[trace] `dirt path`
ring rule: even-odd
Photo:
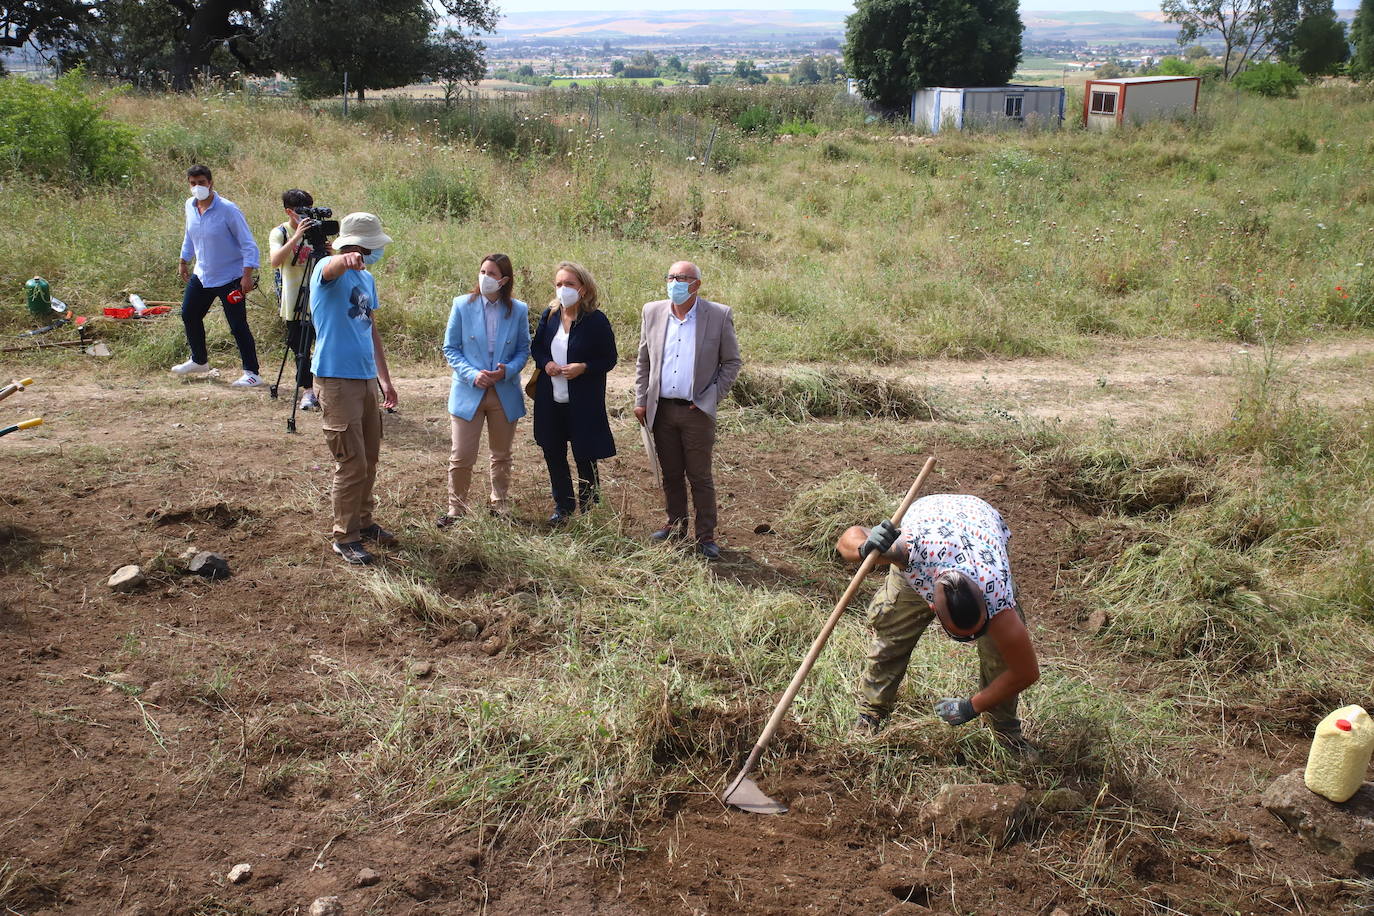
[[[1013,415],[1072,423],[1088,423],[1106,419],[1128,425],[1211,415],[1230,407],[1239,374],[1262,371],[1267,356],[1262,347],[1164,339],[1105,343],[1079,358],[1026,359],[999,361],[929,361],[902,370],[908,380],[932,387],[945,400],[977,410],[1002,409]],[[1281,379],[1296,385],[1303,395],[1334,407],[1352,406],[1370,398],[1374,390],[1374,339],[1352,339],[1303,343],[1278,349],[1273,364]]]

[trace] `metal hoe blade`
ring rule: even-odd
[[[770,798],[761,791],[754,781],[741,774],[721,797],[722,802],[749,813],[774,815],[787,813],[788,807]]]

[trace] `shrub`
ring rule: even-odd
[[[214,122],[197,130],[178,123],[167,124],[149,129],[144,133],[143,143],[148,152],[180,164],[227,161],[234,156],[236,145],[231,132],[231,126],[225,122]]]
[[[1271,62],[1262,62],[1252,65],[1235,77],[1232,82],[1236,87],[1268,97],[1296,97],[1297,88],[1304,80],[1301,72],[1290,64]]]
[[[1168,56],[1163,58],[1152,68],[1146,74],[1150,75],[1187,76],[1197,75],[1197,69],[1192,63],[1177,57]]]
[[[1316,143],[1306,131],[1289,125],[1277,134],[1276,141],[1279,146],[1290,151],[1300,153],[1312,153],[1316,151],[1317,147]]]
[[[845,161],[852,157],[848,148],[840,144],[828,142],[821,147],[821,155],[823,159],[831,161]]]
[[[777,133],[781,135],[808,136],[814,136],[822,133],[823,129],[819,124],[798,120],[794,118],[780,125],[777,129]]]
[[[75,182],[82,181],[109,182],[127,178],[137,167],[141,158],[132,129],[103,117],[103,99],[90,95],[83,72],[77,69],[59,78],[52,89],[19,77],[0,79],[0,170],[23,172],[47,181]]]
[[[746,109],[735,118],[735,123],[739,130],[745,133],[757,133],[761,134],[771,132],[775,124],[775,118],[773,112],[763,105],[755,105]]]
[[[380,210],[403,213],[418,219],[436,218],[464,220],[481,205],[477,179],[466,173],[455,173],[431,167],[415,175],[389,178],[378,184],[371,193]]]

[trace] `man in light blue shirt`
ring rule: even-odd
[[[204,321],[215,300],[220,299],[242,360],[243,374],[231,387],[255,387],[261,384],[256,347],[247,319],[245,297],[253,287],[253,270],[259,266],[257,246],[243,214],[236,205],[214,192],[211,169],[203,165],[193,165],[186,173],[192,194],[185,204],[185,230],[179,265],[180,276],[186,284],[181,310],[186,337],[191,353],[189,361],[173,367],[172,373],[183,376],[210,371]],[[193,272],[189,264],[194,257],[195,266]]]

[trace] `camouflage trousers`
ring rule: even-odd
[[[868,606],[868,620],[876,633],[861,681],[860,712],[882,719],[891,712],[914,649],[922,634],[934,618],[934,611],[920,595],[911,588],[894,566]],[[1008,668],[992,640],[984,638],[976,641],[979,656],[980,688],[985,687]],[[1021,734],[1021,723],[1017,715],[1018,697],[1014,697],[984,712],[994,728],[1001,735],[1016,737]]]

